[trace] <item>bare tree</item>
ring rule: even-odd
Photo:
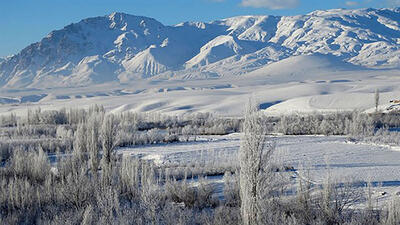
[[[87,142],[87,131],[86,124],[84,123],[79,123],[77,129],[75,133],[75,137],[73,146],[74,150],[74,154],[77,158],[78,159],[82,161],[86,158],[87,148],[86,144]]]
[[[106,165],[110,165],[113,155],[114,148],[118,145],[118,124],[114,116],[111,114],[104,118],[104,119],[101,130],[101,136],[103,152],[102,160],[103,166]]]
[[[88,124],[87,130],[88,134],[87,141],[87,149],[89,153],[90,168],[91,168],[93,174],[96,176],[99,164],[99,151],[100,147],[99,142],[99,123],[96,118],[97,117],[93,117],[89,119]]]
[[[251,98],[246,108],[244,124],[243,125],[243,135],[241,145],[239,152],[240,168],[240,186],[241,208],[241,212],[243,224],[248,225],[258,224],[261,214],[261,203],[266,198],[265,194],[269,192],[268,187],[268,177],[271,171],[270,164],[272,154],[274,149],[273,145],[267,144],[266,147],[265,130],[261,123],[261,119],[257,111],[257,106]]]

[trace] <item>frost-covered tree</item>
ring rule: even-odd
[[[116,118],[111,114],[104,118],[103,123],[101,129],[101,137],[103,154],[102,159],[102,166],[110,165],[112,161],[114,152],[114,148],[118,145],[118,124]]]
[[[376,89],[375,92],[375,111],[378,112],[379,100],[380,97],[379,94],[380,96],[379,89]]]
[[[191,126],[186,126],[182,128],[182,135],[183,135],[186,142],[188,142],[190,138],[190,135],[192,132]]]
[[[374,123],[373,118],[368,115],[368,114],[356,111],[352,113],[352,119],[348,126],[349,131],[348,132],[351,136],[355,137],[360,136],[372,136],[374,132]]]
[[[89,159],[90,167],[92,171],[93,174],[96,174],[98,169],[99,163],[99,152],[100,148],[99,139],[99,123],[96,118],[97,117],[92,117],[88,122],[87,131],[88,135],[87,136],[87,145],[86,147],[89,153]]]
[[[28,109],[27,114],[27,118],[26,116],[27,121],[25,121],[29,124],[38,124],[40,123],[40,119],[41,109],[40,107],[32,111],[31,109]]]
[[[269,192],[268,187],[268,177],[270,174],[270,163],[272,154],[274,149],[272,145],[266,143],[265,130],[261,123],[261,117],[259,116],[257,106],[251,98],[246,108],[245,117],[243,125],[243,135],[239,152],[240,168],[240,186],[241,208],[241,213],[244,225],[250,225],[257,224],[260,219],[260,215],[262,203],[267,196],[265,194]]]
[[[79,123],[78,126],[74,136],[75,136],[74,141],[74,154],[78,159],[82,161],[83,160],[86,158],[87,148],[87,133],[86,124],[84,123]]]

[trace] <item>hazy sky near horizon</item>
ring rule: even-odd
[[[60,29],[69,24],[74,22],[78,22],[82,19],[90,17],[105,15],[115,12],[124,12],[129,14],[145,16],[154,18],[166,25],[172,25],[186,21],[202,21],[206,22],[223,18],[241,15],[293,15],[304,14],[319,9],[346,8],[361,8],[370,7],[374,8],[391,7],[400,7],[400,0],[13,0],[11,1],[5,0],[0,3],[0,57],[17,53],[30,44],[39,41],[45,36],[53,30]]]

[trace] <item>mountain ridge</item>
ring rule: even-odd
[[[39,42],[33,43],[14,56],[0,60],[0,86],[11,88],[49,86],[63,86],[86,85],[112,81],[123,82],[160,76],[164,73],[175,74],[183,79],[206,79],[208,73],[213,77],[236,76],[257,70],[270,63],[294,56],[320,54],[329,55],[348,63],[369,68],[400,68],[400,8],[386,9],[374,9],[369,8],[353,10],[336,9],[315,11],[305,15],[291,16],[238,16],[210,22],[186,22],[171,26],[166,26],[151,17],[135,16],[124,13],[114,13],[104,16],[88,18],[51,32]]]

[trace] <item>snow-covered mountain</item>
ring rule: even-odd
[[[41,87],[85,85],[108,82],[127,82],[133,80],[149,78],[178,79],[200,79],[242,75],[254,71],[261,72],[265,65],[295,56],[306,55],[330,55],[321,62],[331,66],[345,65],[347,69],[353,65],[375,68],[400,68],[400,8],[393,9],[368,9],[348,10],[338,9],[323,11],[315,11],[306,15],[296,16],[240,16],[206,23],[198,22],[187,22],[172,26],[165,26],[154,19],[120,13],[115,13],[101,17],[89,18],[52,32],[40,41],[29,46],[17,54],[0,61],[0,86],[11,88],[18,87]],[[325,61],[333,60],[332,65]]]

